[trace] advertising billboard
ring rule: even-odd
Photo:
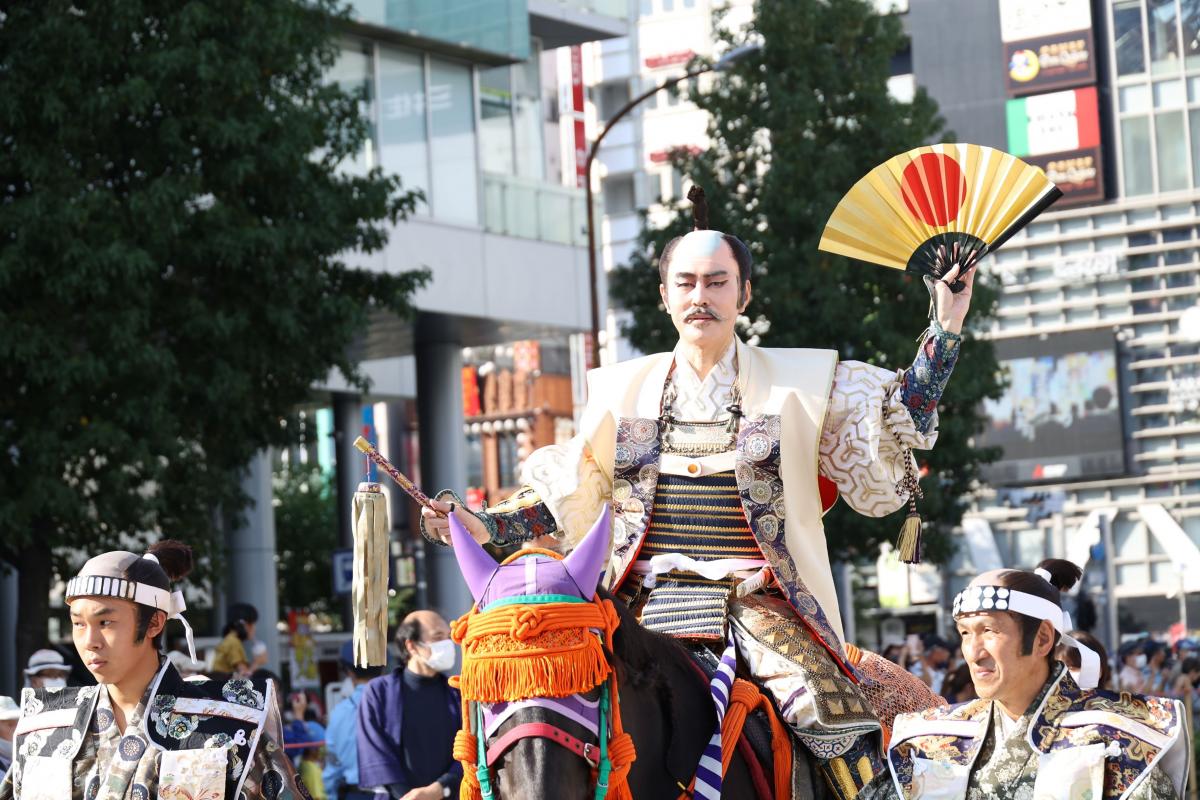
[[[1097,73],[1090,0],[999,0],[1002,39],[1005,51],[1005,82],[1010,97],[1096,83]]]
[[[1096,83],[1096,68],[1092,31],[1086,30],[1005,44],[1006,88],[1010,96],[1015,96]]]
[[[1093,85],[1088,87],[1008,100],[1006,106],[1008,148],[1011,153],[1042,168],[1063,192],[1064,197],[1056,203],[1055,208],[1063,208],[1090,203],[1104,198],[1104,192],[1097,90]]]
[[[1092,23],[1090,0],[999,0],[1001,33],[1003,42],[1014,42],[1081,30],[1090,30]]]
[[[1124,445],[1115,344],[1111,331],[1086,331],[1057,334],[1046,338],[996,341],[996,354],[1008,376],[1009,385],[1000,399],[983,403],[988,425],[977,439],[978,445],[1002,447],[1002,458],[982,470],[985,478],[995,485],[1036,483],[1118,475],[1124,471]]]

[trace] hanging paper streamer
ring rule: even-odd
[[[354,557],[353,562],[353,644],[355,664],[360,667],[385,666],[387,659],[389,525],[386,497],[377,483],[361,482],[353,500]]]

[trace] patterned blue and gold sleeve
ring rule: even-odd
[[[901,384],[901,397],[920,433],[928,433],[939,402],[956,363],[961,349],[961,336],[945,330],[934,320],[923,337],[913,364],[904,372]]]

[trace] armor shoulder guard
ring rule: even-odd
[[[887,753],[888,767],[899,797],[911,800],[922,793],[917,786],[928,787],[931,775],[937,775],[947,797],[965,795],[967,777],[986,736],[990,722],[991,701],[978,699],[951,706],[942,706],[919,712],[897,715]]]
[[[1173,780],[1181,797],[1190,761],[1190,744],[1187,740],[1184,706],[1177,700],[1129,693],[1080,689],[1065,670],[1034,716],[1029,729],[1028,739],[1035,752],[1045,755],[1068,749],[1100,744],[1107,746],[1107,758],[1115,762],[1117,769],[1109,769],[1104,794],[1110,800],[1127,797],[1157,765]]]
[[[59,689],[23,688],[21,699],[21,716],[18,721],[14,737],[14,755],[50,755],[73,759],[78,751],[94,710],[100,687],[95,686],[67,687]]]

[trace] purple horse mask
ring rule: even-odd
[[[452,544],[457,563],[480,612],[499,601],[518,597],[559,596],[592,600],[609,555],[611,522],[611,511],[606,504],[590,531],[573,551],[563,559],[540,548],[519,553],[503,565],[499,565],[474,539],[452,514],[449,518]]]

